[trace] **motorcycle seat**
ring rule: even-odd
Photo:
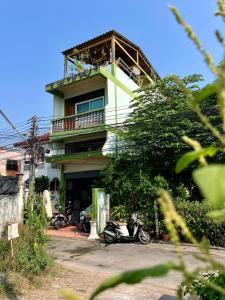
[[[58,214],[57,217],[65,218],[63,217],[66,217],[62,214]]]
[[[106,222],[108,223],[106,224],[110,225],[111,224],[119,228],[120,226],[116,221],[110,220]]]

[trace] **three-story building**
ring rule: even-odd
[[[48,158],[48,162],[61,165],[61,203],[65,205],[71,200],[74,204],[74,208],[77,216],[81,208],[87,207],[91,202],[91,189],[96,180],[109,161],[109,154],[118,150],[119,144],[116,136],[111,129],[122,124],[130,111],[130,101],[136,96],[135,91],[145,84],[153,82],[159,78],[159,76],[140,48],[116,31],[113,30],[69,49],[63,52],[64,58],[64,79],[46,85],[46,91],[54,95],[54,107],[50,138],[52,143],[52,155]]]

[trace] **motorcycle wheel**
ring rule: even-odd
[[[90,223],[83,223],[83,231],[86,233],[90,232]]]
[[[104,239],[107,244],[111,244],[114,243],[114,237],[111,236],[107,234],[104,234]]]
[[[150,235],[145,231],[141,229],[138,234],[138,238],[141,243],[146,245],[147,244],[150,242]]]
[[[82,222],[78,222],[80,223],[76,223],[78,224],[76,225],[79,231],[83,231],[83,223]]]
[[[61,224],[60,220],[55,220],[54,224],[52,225],[56,228],[54,229],[58,229],[57,230],[61,228]]]

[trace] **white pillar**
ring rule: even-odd
[[[88,238],[88,240],[94,240],[99,239],[99,237],[97,233],[96,225],[96,221],[90,221],[90,226],[91,226],[90,230],[90,234]]]

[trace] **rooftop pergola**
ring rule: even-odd
[[[125,69],[134,70],[136,67],[136,72],[138,71],[140,76],[148,76],[155,81],[161,78],[160,77],[151,64],[140,48],[135,44],[114,30],[112,30],[78,45],[75,46],[62,52],[64,56],[64,78],[68,77],[68,64],[74,65],[79,68],[81,66],[93,66],[93,67],[111,64],[117,64],[121,63]]]

